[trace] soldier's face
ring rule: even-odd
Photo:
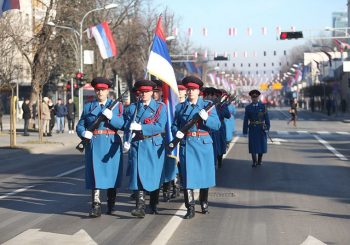
[[[186,90],[179,90],[179,98],[180,102],[184,101],[186,97]]]
[[[190,89],[187,89],[187,93],[189,101],[190,100],[194,100],[198,99],[199,95],[199,91],[200,93],[199,89],[192,88],[188,88]]]
[[[155,91],[154,90],[153,95],[154,100],[158,100],[157,101],[161,99],[161,92],[159,91]]]
[[[251,99],[253,103],[259,102],[258,101],[259,96],[255,95],[250,97],[252,98]]]
[[[153,91],[140,91],[140,97],[143,102],[147,102],[151,100],[152,99]]]
[[[97,95],[97,100],[100,102],[104,102],[107,98],[109,91],[109,89],[95,89],[96,97]]]

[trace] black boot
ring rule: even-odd
[[[180,196],[180,188],[177,186],[176,179],[172,181],[171,180],[171,185],[172,193],[170,197],[172,199],[176,198],[176,197]]]
[[[169,202],[170,200],[170,182],[166,182],[164,183],[163,184],[163,201],[165,202]]]
[[[116,188],[109,188],[107,191],[107,212],[105,212],[109,215],[111,215],[113,211],[115,204],[116,199],[116,195],[117,191]]]
[[[257,167],[257,163],[256,154],[252,154],[252,159],[253,163],[252,166],[253,168]]]
[[[258,154],[258,158],[257,165],[262,165],[262,158],[263,154]]]
[[[151,192],[150,195],[150,214],[159,214],[157,207],[157,205],[159,201],[159,189],[156,190]]]
[[[200,189],[200,193],[199,198],[202,211],[202,214],[209,214],[208,207],[208,198],[209,188],[203,188],[205,189]]]
[[[185,205],[187,209],[187,212],[185,216],[184,215],[184,219],[190,219],[194,217],[195,215],[195,205],[194,194],[192,189],[184,189],[184,193]]]
[[[218,155],[217,158],[218,164],[218,168],[221,168],[222,167],[223,155]]]
[[[89,216],[93,218],[100,217],[101,215],[101,208],[100,195],[100,191],[99,189],[96,189],[92,190],[92,208],[89,214]]]
[[[131,214],[139,218],[144,218],[145,216],[145,204],[144,191],[142,190],[140,190],[136,192],[136,208],[131,211]]]

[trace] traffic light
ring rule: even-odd
[[[303,38],[303,34],[302,31],[298,31],[296,32],[281,32],[280,36],[280,40],[292,39],[296,39]]]
[[[219,61],[227,61],[228,59],[228,57],[222,56],[223,55],[214,57],[214,60]]]
[[[79,72],[76,73],[75,78],[77,81],[79,87],[83,87],[86,83],[86,80],[84,78],[84,73],[83,73],[79,71]]]

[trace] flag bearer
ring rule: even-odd
[[[200,89],[204,83],[198,78],[194,76],[188,76],[183,79],[183,84],[187,89],[187,99],[176,106],[175,116],[172,127],[173,134],[182,139],[180,143],[180,171],[182,180],[182,184],[184,188],[184,196],[187,212],[183,219],[190,219],[194,217],[195,213],[195,203],[193,189],[200,189],[200,202],[203,215],[208,213],[208,194],[209,188],[215,186],[215,171],[214,162],[213,141],[209,133],[210,130],[218,130],[220,126],[220,122],[214,107],[209,113],[203,109],[211,102],[204,100],[199,97]],[[187,132],[183,133],[179,130],[198,113],[201,119]]]
[[[130,130],[134,133],[131,144],[124,142],[124,148],[129,149],[129,170],[130,176],[129,189],[136,191],[136,208],[132,210],[131,214],[142,219],[145,215],[145,199],[144,191],[150,192],[150,214],[158,214],[157,206],[159,195],[159,189],[162,182],[162,174],[164,163],[165,152],[162,134],[165,130],[165,126],[167,121],[166,112],[166,107],[164,103],[156,101],[152,98],[154,86],[156,86],[154,82],[147,80],[136,81],[134,88],[139,94],[139,102],[131,104],[125,112],[125,134],[128,135]],[[133,116],[137,108],[137,112],[135,120],[133,122]]]

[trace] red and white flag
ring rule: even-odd
[[[237,51],[233,52],[233,58],[236,58],[237,56],[237,52],[235,52]]]
[[[247,35],[250,36],[252,35],[252,28],[248,27],[247,30]]]
[[[248,52],[246,51],[244,51],[244,57],[247,58],[248,56]]]
[[[276,28],[276,34],[279,36],[281,32],[281,28],[282,27],[278,26]]]
[[[203,56],[205,58],[209,57],[208,56],[208,52],[209,51],[205,50]]]
[[[191,37],[192,35],[192,28],[190,28],[192,27],[188,28],[188,36]]]
[[[202,33],[203,31],[203,36],[207,36],[208,35],[208,31],[207,28],[203,28]]]
[[[262,35],[267,35],[267,28],[266,27],[262,27]]]
[[[296,31],[296,28],[293,26],[291,26],[291,31],[294,32]]]
[[[178,28],[176,27],[174,27],[172,33],[175,37],[176,36],[178,35]]]
[[[231,27],[231,29],[230,27],[228,31],[229,35],[230,36],[236,36],[237,33],[237,29],[233,27]]]

